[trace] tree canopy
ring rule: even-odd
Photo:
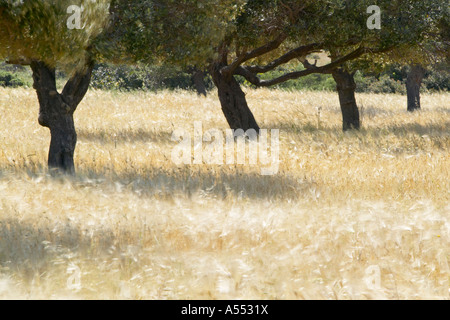
[[[106,59],[111,61],[135,63],[162,63],[186,66],[204,64],[214,56],[216,47],[222,42],[245,0],[132,0],[128,1],[122,0],[113,0],[110,8],[111,22],[110,27],[99,42],[114,50],[105,53]]]
[[[436,21],[442,21],[441,17],[447,8],[445,1],[380,0],[376,2],[381,11],[382,26],[380,30],[372,30],[368,28],[367,21],[370,15],[366,11],[374,2],[369,0],[329,0],[325,1],[307,0],[196,0],[192,1],[162,0],[113,0],[111,4],[111,27],[104,37],[105,47],[114,48],[107,57],[111,60],[151,63],[163,62],[185,66],[198,65],[202,67],[209,66],[212,61],[219,60],[226,61],[227,66],[221,71],[228,74],[240,74],[247,77],[249,81],[259,86],[270,86],[286,80],[315,72],[325,72],[346,61],[350,61],[370,53],[389,52],[395,49],[409,48],[419,43],[432,34]],[[329,52],[337,62],[322,69],[311,69],[276,79],[262,81],[257,78],[258,74],[272,70],[295,59],[302,58],[321,50]],[[383,57],[378,62],[383,64]]]
[[[419,2],[402,0],[392,1],[377,1],[378,5],[382,11],[382,25],[380,30],[372,30],[367,27],[367,20],[369,16],[366,11],[372,1],[342,1],[272,1],[272,10],[261,10],[273,14],[276,10],[273,5],[279,9],[279,19],[262,18],[258,15],[253,13],[253,8],[244,14],[245,18],[239,30],[243,30],[245,36],[236,36],[234,55],[233,60],[225,70],[226,72],[235,70],[253,84],[260,86],[270,86],[287,80],[294,79],[312,73],[320,73],[327,72],[347,61],[353,60],[369,54],[372,62],[375,53],[387,53],[395,49],[413,46],[422,42],[426,35],[433,27],[431,22],[437,20],[443,7],[444,1],[423,1]],[[260,80],[257,75],[271,70],[294,59],[304,59],[306,55],[318,50],[323,50],[329,53],[333,61],[328,65],[320,67],[305,64],[306,70],[288,74],[272,80]],[[245,27],[249,22],[249,18],[253,26],[258,25],[260,32],[258,38],[259,43],[251,49],[241,51],[242,39],[247,39],[249,29]],[[270,6],[269,2],[256,1],[249,1],[249,5],[253,5],[261,12],[260,6]],[[265,65],[254,65],[255,58],[266,61]],[[267,20],[271,22],[265,24]]]
[[[26,0],[22,1],[12,0],[0,0],[0,56],[9,60],[29,64],[31,60],[42,61],[51,66],[68,66],[76,64],[85,59],[86,50],[93,50],[94,40],[104,29],[108,21],[109,15],[108,8],[109,0],[98,0],[94,2],[89,0]],[[69,28],[68,24],[72,14],[69,8],[79,7],[81,16],[81,28]]]
[[[0,58],[6,58],[8,62],[17,64],[30,65],[33,75],[33,86],[36,90],[39,103],[39,124],[50,129],[51,139],[48,160],[49,168],[59,172],[74,173],[74,154],[77,138],[74,122],[73,115],[88,90],[95,59],[94,55],[98,52],[95,41],[102,32],[108,21],[109,9],[109,2],[105,0],[90,1],[86,0],[73,1],[69,0],[25,0],[21,1],[5,0],[0,0]],[[63,68],[70,71],[71,75],[60,94],[56,85],[56,67]]]

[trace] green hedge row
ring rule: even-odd
[[[194,90],[190,73],[173,67],[163,66],[145,66],[141,67],[127,66],[115,66],[100,64],[95,67],[92,78],[91,87],[96,89],[129,91],[134,90],[147,90],[156,91],[164,89],[177,89]],[[392,67],[380,75],[364,74],[358,71],[355,75],[355,80],[357,84],[357,92],[378,93],[406,93],[406,86],[407,68]],[[288,90],[336,91],[336,85],[331,75],[313,74],[312,75],[280,84],[276,88]],[[32,86],[31,72],[26,68],[18,66],[0,65],[0,86],[9,87],[17,87]],[[423,90],[431,92],[442,91],[450,91],[450,78],[448,68],[443,67],[439,70],[428,71],[423,83]],[[261,75],[262,80],[277,77],[288,71],[295,70],[282,69]],[[205,76],[205,84],[208,91],[214,87],[211,77]],[[57,82],[62,85],[65,81],[63,72],[57,72]],[[238,80],[242,85],[251,87],[252,85],[239,76]]]
[[[357,85],[356,91],[360,93],[393,93],[406,94],[406,83],[408,68],[400,68],[395,66],[390,68],[383,73],[378,75],[365,74],[359,71],[355,75],[355,81]],[[313,74],[296,80],[292,80],[281,84],[275,87],[280,89],[289,90],[336,91],[336,85],[334,80],[331,75],[317,74]],[[450,72],[445,67],[438,70],[428,71],[422,85],[423,92],[429,92],[450,91]],[[274,71],[261,76],[262,79],[270,79],[280,76],[288,71],[298,71],[302,69],[281,70]],[[241,83],[251,86],[248,82],[241,78]]]
[[[192,75],[185,71],[172,67],[163,66],[156,66],[134,67],[125,65],[121,66],[110,66],[102,64],[96,66],[93,72],[91,87],[104,90],[120,90],[124,91],[141,90],[147,90],[156,91],[166,89],[178,89],[193,90]],[[209,90],[213,87],[212,80],[205,76],[205,84]]]

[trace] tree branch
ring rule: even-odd
[[[93,69],[95,64],[93,60],[89,60],[83,68],[83,69],[76,71],[72,76],[67,82],[61,94],[63,98],[70,107],[75,109],[84,97],[89,87]]]
[[[246,68],[241,66],[236,70],[236,74],[243,76],[247,80],[251,83],[257,86],[262,87],[267,87],[275,85],[290,80],[296,79],[315,73],[320,73],[322,74],[331,73],[331,71],[346,62],[357,58],[370,51],[369,49],[361,47],[348,54],[326,65],[321,67],[317,67],[309,64],[309,68],[305,70],[294,72],[292,72],[271,80],[262,80],[258,77],[252,72]]]
[[[31,65],[32,61],[30,59],[23,57],[19,57],[21,58],[11,58],[6,60],[5,62],[6,64],[19,65],[26,66]]]
[[[252,73],[265,73],[273,70],[283,64],[285,64],[296,58],[302,57],[317,51],[321,48],[321,44],[315,43],[308,45],[299,47],[290,51],[284,55],[268,64],[265,66],[249,66],[245,68]]]
[[[296,8],[296,10],[294,10],[283,2],[283,1],[280,0],[280,4],[285,8],[288,13],[287,14],[289,17],[289,19],[292,24],[295,23],[296,19],[297,19],[299,14],[306,6],[306,4],[304,4],[301,6]]]
[[[247,61],[268,53],[279,48],[284,41],[287,37],[285,34],[280,34],[276,39],[258,48],[239,56],[229,65],[221,69],[222,74],[227,75],[233,75],[236,69],[243,63]]]

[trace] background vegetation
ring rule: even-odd
[[[91,84],[93,89],[128,91],[137,90],[151,91],[183,89],[188,90],[194,90],[191,73],[174,66],[137,66],[99,64],[95,67]],[[392,66],[385,71],[375,75],[365,74],[360,71],[356,72],[355,79],[357,86],[356,91],[360,93],[393,93],[406,94],[406,82],[408,67]],[[327,91],[336,91],[336,84],[331,75],[313,74],[299,79],[286,82],[276,86],[275,88],[286,90]],[[0,64],[0,86],[7,87],[32,87],[32,72],[25,67]],[[422,85],[422,90],[429,93],[445,91],[450,91],[450,73],[444,66],[428,71]],[[262,79],[278,77],[288,71],[299,70],[303,69],[299,67],[288,70],[278,70],[267,73]],[[206,88],[211,91],[214,87],[210,76],[206,75],[204,79]],[[58,72],[58,83],[62,83],[66,78],[64,72]],[[238,77],[241,84],[252,87],[253,86],[242,78]]]

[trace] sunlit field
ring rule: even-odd
[[[361,132],[343,133],[337,93],[320,92],[290,92],[246,89],[249,104],[262,128],[280,130],[280,161],[278,174],[262,176],[257,165],[174,165],[170,154],[178,142],[171,141],[172,132],[181,128],[193,133],[194,121],[202,121],[204,130],[228,128],[215,92],[204,99],[190,92],[130,93],[90,91],[75,113],[78,138],[75,160],[77,174],[71,178],[52,177],[45,172],[50,132],[37,124],[38,104],[36,93],[31,89],[0,89],[0,298],[43,299],[450,299],[450,94],[422,95],[423,110],[413,114],[406,113],[406,96],[357,94],[363,122]]]

